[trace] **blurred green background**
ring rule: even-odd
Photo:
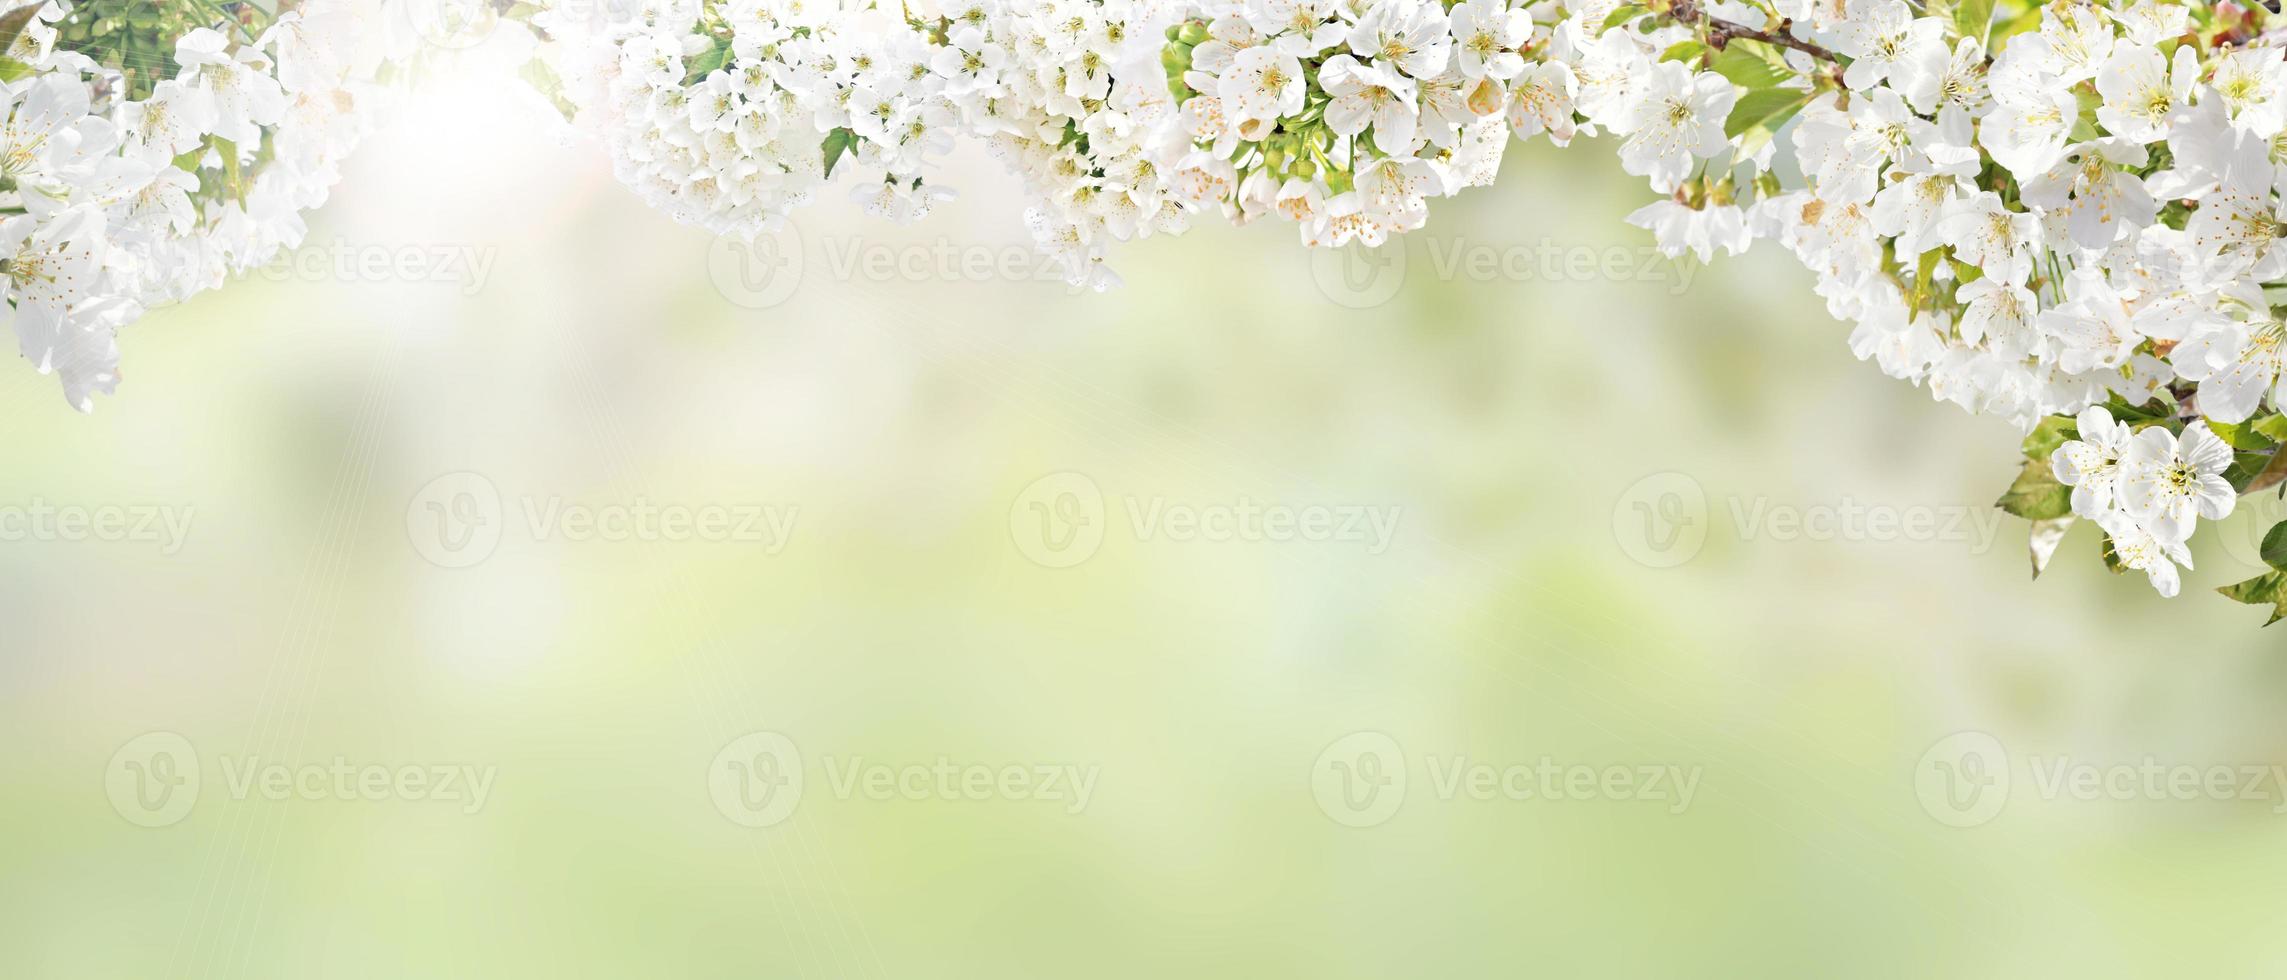
[[[87,419],[22,364],[0,377],[7,457],[0,506],[177,517],[188,538],[21,533],[0,544],[0,976],[27,978],[1541,976],[2257,976],[2285,969],[2282,788],[2091,797],[2041,782],[2058,764],[2265,767],[2287,762],[2287,675],[2262,615],[2209,591],[2248,575],[2268,505],[2206,532],[2182,599],[2104,573],[2085,527],[2039,583],[2027,576],[2023,525],[1993,520],[2018,437],[1858,364],[1791,259],[1771,247],[1706,269],[1645,260],[1624,215],[1645,199],[1602,144],[1514,146],[1502,186],[1441,203],[1397,264],[1306,254],[1286,226],[1207,227],[1119,250],[1126,288],[1101,296],[979,268],[1026,244],[1016,187],[979,154],[954,163],[962,196],[918,228],[888,227],[831,198],[751,255],[653,215],[512,91],[471,80],[416,97],[358,158],[310,235],[315,249],[483,257],[475,272],[268,274],[148,318],[125,336],[127,383]],[[232,773],[335,763],[358,767],[475,767],[493,777],[481,806],[399,792],[234,793]],[[1689,802],[1607,789],[1525,798],[1449,782],[1454,766],[1539,767],[1691,775]],[[548,515],[766,507],[792,537],[585,533]],[[1239,510],[1382,515],[1394,534],[1187,535],[1152,518]],[[847,773],[947,762],[988,773],[993,787],[867,793]],[[996,782],[1007,767],[1088,773],[1086,802]],[[1953,752],[1958,731],[2004,752],[1999,772]]]

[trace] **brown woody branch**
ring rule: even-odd
[[[1840,64],[1840,57],[1828,48],[1795,38],[1787,30],[1787,22],[1782,21],[1777,31],[1765,31],[1704,14],[1699,8],[1697,0],[1676,0],[1669,12],[1677,22],[1687,24],[1705,22],[1708,26],[1707,44],[1720,51],[1731,38],[1745,38],[1802,52],[1818,60],[1833,64]]]

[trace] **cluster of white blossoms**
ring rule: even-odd
[[[856,189],[869,211],[902,222],[923,218],[946,192],[924,179],[932,158],[952,147],[958,115],[949,97],[958,79],[935,68],[947,49],[896,7],[867,2],[846,6],[815,0],[634,0],[612,5],[572,1],[547,4],[532,23],[555,42],[549,63],[577,122],[609,143],[617,176],[649,203],[683,222],[748,240],[812,197],[843,168],[853,164],[879,173],[879,179]]]
[[[877,215],[915,221],[947,193],[926,174],[961,135],[985,142],[1025,181],[1034,236],[1073,282],[1107,288],[1110,243],[1184,229],[1196,215],[1291,220],[1305,245],[1378,245],[1427,221],[1428,201],[1492,181],[1509,137],[1603,138],[1662,198],[1629,216],[1671,254],[1711,258],[1772,238],[1804,262],[1856,354],[1952,403],[2024,428],[2026,460],[2000,506],[2032,521],[2036,571],[2076,519],[2101,527],[2107,563],[2175,594],[2197,522],[2228,516],[2237,497],[2287,485],[2287,309],[2271,299],[2287,287],[2287,20],[2226,0],[902,0],[424,0],[508,12],[550,42],[526,75],[609,144],[620,179],[679,220],[749,239],[852,168],[869,172],[853,194]],[[152,306],[183,299],[294,246],[420,33],[400,0],[48,0],[0,12],[0,280],[21,352],[83,409],[118,382],[116,331]],[[2287,522],[2262,547],[2272,572],[2221,591],[2287,615]]]
[[[935,192],[921,171],[955,132],[984,141],[1025,183],[1035,241],[1074,284],[1104,289],[1119,281],[1104,262],[1112,242],[1185,230],[1194,214],[1215,212],[1242,222],[1271,213],[1296,222],[1306,244],[1377,243],[1426,221],[1428,199],[1492,182],[1510,131],[1568,141],[1574,130],[1567,73],[1521,54],[1549,32],[1509,0],[1471,0],[1450,10],[1436,0],[1192,2],[1188,0],[934,0],[881,8],[871,0],[632,0],[619,6],[560,0],[533,22],[560,42],[548,63],[578,121],[610,144],[620,177],[677,219],[746,238],[810,198],[845,152],[886,172],[881,182],[858,191],[877,210],[905,220],[925,215]]]
[[[179,301],[263,264],[303,239],[303,212],[324,202],[344,156],[367,129],[381,91],[380,78],[419,41],[410,23],[385,0],[307,0],[278,15],[243,2],[151,3],[146,0],[49,0],[1,17],[0,97],[6,98],[7,123],[0,130],[0,254],[10,322],[22,354],[39,372],[59,375],[68,401],[90,411],[94,394],[113,392],[119,378],[116,332],[153,307]]]
[[[1026,220],[1038,245],[1072,284],[1105,290],[1119,281],[1104,262],[1111,242],[1185,230],[1190,212],[1166,164],[1181,148],[1174,99],[1159,68],[1163,33],[1174,20],[1176,7],[1156,0],[971,0],[943,10],[940,30],[945,42],[933,65],[948,80],[947,95],[959,109],[965,131],[981,138],[1024,183],[1028,196]]]
[[[1332,0],[1208,0],[1171,39],[1167,66],[1176,79],[1189,151],[1177,164],[1189,202],[1244,222],[1268,213],[1295,222],[1306,246],[1381,245],[1390,235],[1422,227],[1430,200],[1494,181],[1511,129],[1524,138],[1546,132],[1561,146],[1576,132],[1566,69],[1522,54],[1545,46],[1550,32],[1523,7],[1504,0],[1379,0],[1363,3]]]
[[[1776,238],[1809,268],[1831,313],[1856,325],[1848,341],[1857,355],[1970,411],[2002,417],[2029,431],[2026,469],[2001,505],[2047,526],[2035,535],[2037,569],[2076,516],[2101,526],[2112,567],[2145,570],[2161,593],[2174,594],[2196,520],[2227,516],[2237,495],[2274,487],[2285,474],[2282,358],[2287,329],[2265,291],[2287,275],[2280,139],[2287,126],[2287,60],[2261,29],[2264,12],[2225,4],[2060,0],[2044,4],[1829,0],[1659,0],[1573,13],[1550,56],[1571,69],[1580,115],[1622,137],[1620,163],[1670,197],[1633,215],[1671,254],[1745,250],[1751,238]],[[2233,597],[2287,606],[2287,580],[2274,572]]]
[[[641,0],[642,16],[598,35],[596,65],[573,100],[609,133],[623,177],[674,215],[745,235],[806,195],[845,153],[885,170],[876,209],[904,218],[928,210],[921,168],[955,131],[988,141],[1028,184],[1033,232],[1076,282],[1106,287],[1109,242],[1184,229],[1195,214],[1292,220],[1307,246],[1378,245],[1427,221],[1427,201],[1492,181],[1509,137],[1610,137],[1624,172],[1644,177],[1663,198],[1629,216],[1671,255],[1743,252],[1757,238],[1776,240],[1807,266],[1858,356],[1973,412],[1999,416],[2028,431],[2024,469],[2000,505],[2033,521],[2037,571],[2075,518],[2100,525],[2113,568],[2142,570],[2170,594],[2197,519],[2228,515],[2236,496],[2287,483],[2287,321],[2266,293],[2286,278],[2287,62],[2260,9],[2204,0],[972,0],[960,7],[910,1],[891,16],[868,0],[687,0],[683,13]],[[2224,591],[2287,612],[2287,524],[2268,575]]]
[[[2067,441],[2053,451],[2050,464],[2054,477],[2072,489],[2069,500],[2072,514],[2097,522],[2112,542],[2114,560],[2123,567],[2145,572],[2156,590],[2171,598],[2181,589],[2177,566],[2192,567],[2186,542],[2201,517],[2217,521],[2231,514],[2239,491],[2224,477],[2234,463],[2234,450],[2199,420],[2186,425],[2180,437],[2163,424],[2135,430],[2114,418],[2103,406],[2091,406],[2075,420],[2079,438]]]

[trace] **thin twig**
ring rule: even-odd
[[[1703,21],[1709,25],[1708,44],[1719,51],[1729,39],[1745,38],[1799,51],[1825,62],[1839,64],[1839,55],[1819,45],[1797,39],[1786,31],[1786,22],[1782,21],[1777,32],[1757,29],[1701,13],[1696,0],[1678,0],[1670,10],[1676,22],[1688,24]]]

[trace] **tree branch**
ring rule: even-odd
[[[1840,65],[1839,55],[1819,45],[1797,39],[1786,31],[1786,22],[1782,21],[1779,31],[1768,31],[1756,29],[1701,13],[1697,0],[1678,0],[1671,9],[1671,15],[1680,23],[1690,24],[1704,21],[1708,26],[1708,45],[1720,51],[1731,38],[1745,38],[1802,52],[1818,60]]]

